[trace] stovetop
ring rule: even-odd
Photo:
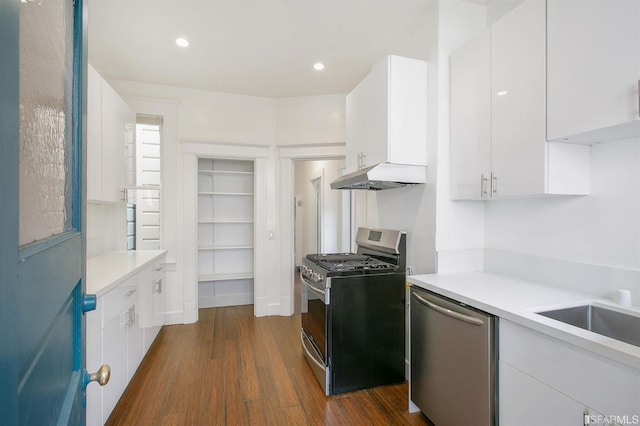
[[[306,256],[307,259],[329,273],[335,274],[353,272],[360,272],[364,273],[376,271],[381,271],[395,270],[397,267],[391,263],[385,262],[370,256],[351,253],[333,253],[331,254],[310,254]]]

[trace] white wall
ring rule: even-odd
[[[277,142],[278,146],[289,145],[337,143],[345,142],[346,123],[346,96],[342,94],[322,96],[311,96],[291,98],[280,98],[276,99],[277,119]]]
[[[199,154],[248,158],[256,152],[256,166],[262,177],[257,183],[256,202],[263,215],[261,225],[256,224],[256,246],[262,250],[255,267],[264,272],[255,284],[256,315],[289,314],[293,313],[292,281],[283,267],[288,261],[291,230],[283,228],[293,223],[281,224],[280,217],[292,204],[289,194],[283,194],[277,145],[317,147],[319,143],[332,146],[331,151],[343,152],[345,95],[276,99],[223,93],[117,80],[109,80],[110,84],[127,100],[138,113],[156,113],[168,104],[174,106],[174,121],[163,141],[163,236],[164,248],[169,249],[169,258],[174,262],[169,301],[170,323],[192,322],[197,319],[197,289],[190,252],[198,244],[186,218],[192,217],[193,206],[185,200],[193,174],[193,163]],[[288,201],[289,207],[281,201],[282,196]],[[285,181],[290,171],[285,169]]]
[[[113,203],[91,201],[87,203],[87,227],[86,231],[87,245],[87,258],[97,256],[107,252],[121,250],[126,250],[126,205],[123,203]]]
[[[450,186],[449,147],[450,143],[449,120],[449,54],[487,26],[486,7],[466,2],[454,0],[440,1],[439,16],[438,47],[437,68],[438,72],[437,89],[439,94],[437,107],[438,115],[438,157],[436,229],[436,249],[438,253],[438,273],[483,269],[484,228],[484,206],[483,202],[450,201]]]
[[[485,222],[485,248],[493,252],[486,268],[542,281],[555,285],[567,287],[602,296],[608,296],[617,288],[632,288],[635,304],[640,304],[640,140],[636,139],[593,145],[591,151],[591,195],[584,196],[498,201],[486,203]],[[550,268],[556,260],[572,266],[549,277],[540,276],[529,264],[535,263],[543,269]],[[505,259],[513,257],[514,252],[521,258],[522,270],[502,270]],[[596,267],[600,270],[605,269],[604,275],[586,273]]]
[[[178,140],[201,141],[233,143],[242,143],[258,145],[272,145],[276,143],[276,103],[275,99],[182,88],[168,86],[108,79],[110,83],[120,95],[129,97],[134,96],[167,99],[172,99],[178,101],[177,136]]]
[[[486,248],[512,251],[520,253],[623,268],[640,268],[640,140],[628,140],[594,145],[591,151],[591,194],[587,196],[500,201],[487,203],[485,222]]]

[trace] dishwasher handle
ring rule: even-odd
[[[478,326],[484,325],[483,321],[477,318],[460,313],[438,305],[425,299],[417,294],[418,293],[413,292],[412,295],[422,304],[444,315],[464,322],[470,324]]]

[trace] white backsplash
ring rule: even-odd
[[[640,306],[640,270],[614,267],[541,257],[492,249],[484,249],[484,271],[502,274],[568,289],[606,298],[613,299],[618,289],[630,289],[633,306]]]
[[[87,258],[93,257],[111,251],[122,250],[126,250],[126,206],[124,203],[94,202],[87,202]]]

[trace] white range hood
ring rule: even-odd
[[[426,183],[427,147],[427,62],[417,59],[389,55],[382,61],[375,65],[367,76],[346,96],[346,138],[347,170],[358,170],[339,178],[330,184],[332,189],[348,189],[383,190]]]
[[[379,190],[391,189],[416,184],[422,184],[426,182],[426,166],[411,165],[387,163],[380,163],[373,166],[342,176],[331,183],[331,189],[341,189],[345,190],[350,189]]]

